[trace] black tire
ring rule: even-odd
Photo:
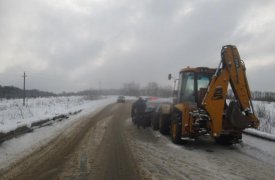
[[[159,118],[159,114],[155,112],[153,115],[153,116],[151,120],[151,126],[153,130],[159,130],[159,120],[158,122]]]
[[[164,115],[160,114],[159,117],[159,129],[160,133],[165,134],[163,135],[167,135],[169,132],[169,126],[170,122],[169,121],[169,117],[168,115]]]
[[[173,113],[171,123],[171,136],[172,142],[176,144],[180,144],[182,143],[181,136],[181,127],[180,123],[181,121],[181,117],[180,113]]]
[[[216,143],[223,145],[232,145],[234,142],[234,137],[230,135],[222,135],[220,136],[215,138]]]

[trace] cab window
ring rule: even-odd
[[[182,74],[181,87],[180,92],[179,96],[180,94],[180,101],[183,102],[195,102],[194,89],[194,73],[190,72],[186,72]]]

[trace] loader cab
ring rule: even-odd
[[[176,103],[188,103],[194,105],[201,106],[201,103],[204,97],[212,77],[215,72],[215,69],[206,68],[206,67],[191,68],[187,67],[188,68],[185,68],[180,71],[178,88],[177,101]]]

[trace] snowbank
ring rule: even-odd
[[[275,135],[259,131],[255,129],[250,129],[252,128],[244,130],[244,133],[248,134],[249,135],[250,135],[264,139],[272,141],[275,141]]]
[[[22,100],[18,99],[9,100],[5,99],[0,100],[0,133],[6,133],[18,128],[18,127],[29,126],[33,123],[41,120],[46,119],[52,118],[63,114],[67,114],[75,112],[81,110],[86,110],[91,111],[91,109],[110,103],[115,102],[116,97],[107,97],[103,99],[97,100],[90,100],[82,96],[74,96],[70,97],[61,97],[39,98],[35,98],[27,99],[26,106],[22,106]]]

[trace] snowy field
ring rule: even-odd
[[[4,99],[0,100],[0,132],[6,133],[7,132],[15,129],[18,127],[25,125],[29,125],[33,122],[54,117],[62,114],[66,114],[74,112],[80,110],[87,110],[91,111],[91,110],[106,104],[116,101],[116,97],[107,97],[103,99],[97,100],[89,100],[88,98],[81,96],[73,96],[71,97],[61,97],[39,98],[32,98],[26,100],[26,106],[22,106],[22,99],[14,99],[10,100]]]
[[[263,132],[265,132],[271,134],[275,134],[275,102],[254,101],[253,101],[254,109],[256,114],[260,121],[260,125],[258,129]]]

